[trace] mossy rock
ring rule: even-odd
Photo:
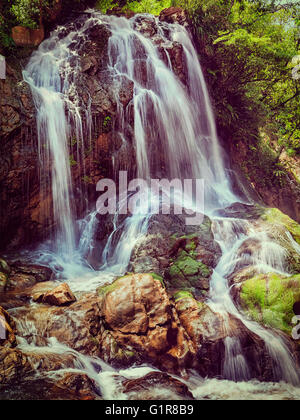
[[[130,276],[125,276],[115,280],[113,283],[99,287],[97,290],[98,295],[101,296],[105,297],[104,296],[118,288],[119,285],[118,282],[121,278],[129,277]]]
[[[183,299],[189,298],[187,299],[192,299],[194,298],[192,293],[189,291],[184,290],[180,290],[176,292],[175,292],[173,296],[175,303]]]
[[[169,287],[173,289],[184,289],[192,291],[196,289],[205,291],[209,290],[209,279],[211,275],[212,270],[200,261],[196,259],[196,255],[193,250],[188,253],[186,250],[181,250],[178,255],[176,259],[173,260],[170,266],[167,270],[165,274]]]
[[[261,217],[261,219],[273,225],[280,225],[284,227],[289,231],[296,242],[300,245],[300,225],[295,221],[285,214],[280,211],[279,209],[275,208],[269,208],[271,209],[266,209],[264,213]]]
[[[292,320],[295,315],[293,311],[293,306],[295,302],[300,301],[300,275],[285,277],[272,273],[259,275],[247,280],[242,284],[240,294],[240,302],[243,309],[251,319],[262,324],[282,331],[291,336],[293,327]]]
[[[165,289],[165,287],[164,280],[162,276],[156,273],[152,272],[148,273],[145,273],[150,275],[154,278],[152,279],[159,280],[161,284]]]
[[[287,269],[289,273],[294,274],[300,273],[300,225],[288,216],[283,213],[279,210],[275,208],[265,209],[264,213],[261,217],[261,220],[264,224],[264,226],[270,238],[283,247],[286,251],[286,257]],[[294,243],[291,239],[294,239]]]

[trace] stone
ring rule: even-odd
[[[97,387],[94,381],[90,379],[88,375],[80,373],[65,373],[63,377],[58,381],[57,381],[52,389],[55,395],[55,390],[58,388],[68,393],[73,393],[77,400],[92,400],[99,399],[100,390]]]
[[[75,297],[67,283],[63,283],[45,294],[42,301],[47,304],[57,306],[61,306],[68,305],[76,301],[76,297]]]
[[[188,386],[179,380],[165,373],[159,372],[152,372],[141,378],[131,380],[127,380],[122,383],[123,392],[128,395],[129,399],[137,399],[141,400],[154,399],[175,399],[194,400],[192,393],[189,391]]]
[[[293,308],[294,304],[300,301],[300,274],[289,277],[285,277],[281,275],[272,273],[256,275],[252,278],[246,280],[238,286],[238,301],[242,308],[251,319],[265,326],[280,330],[290,336],[294,327],[292,320],[295,315]]]
[[[33,322],[35,326],[37,333],[36,339],[39,346],[43,346],[47,345],[47,337],[54,337],[59,342],[83,354],[94,356],[99,356],[99,350],[100,342],[103,330],[101,323],[99,304],[99,297],[95,294],[88,294],[86,293],[79,297],[77,301],[67,306],[55,306],[42,304],[36,305],[28,305],[18,309],[18,317],[24,320],[24,322]],[[71,366],[68,359],[60,357],[65,355],[50,356],[53,360],[52,364],[57,363],[58,365],[63,363],[67,366]],[[46,354],[43,358],[42,364],[46,367],[48,363]],[[36,359],[38,363],[42,358],[39,354]],[[39,286],[46,285],[46,282],[34,287],[35,290]],[[40,289],[39,293],[46,293],[46,287],[45,290]],[[22,335],[22,329],[16,333]],[[75,357],[71,356],[70,362]],[[32,359],[34,355],[28,355]],[[49,285],[51,290],[54,288]]]
[[[25,355],[21,351],[14,349],[4,347],[0,347],[0,388],[5,387],[10,384],[20,382],[21,378],[33,370]]]
[[[188,364],[193,352],[193,346],[184,330],[178,321],[177,315],[160,281],[149,274],[132,274],[119,279],[110,285],[100,288],[99,293],[101,300],[101,311],[106,331],[102,334],[100,343],[101,355],[105,360],[114,363],[125,364],[132,363],[132,360],[147,361],[165,370],[179,372],[185,369]]]
[[[44,40],[45,34],[44,27],[42,26],[38,29],[31,29],[24,27],[20,26],[16,26],[12,28],[12,37],[16,45],[20,47],[30,47],[32,46],[36,47]]]
[[[50,281],[53,277],[53,271],[48,267],[42,266],[34,264],[29,264],[25,262],[18,261],[10,263],[10,274],[8,280],[6,289],[7,291],[22,290],[35,285],[37,283]]]

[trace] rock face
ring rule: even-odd
[[[76,301],[76,299],[69,286],[65,283],[63,283],[52,290],[48,292],[43,296],[42,301],[44,303],[45,303],[56,306],[62,306],[70,304]]]
[[[1,202],[0,215],[0,249],[10,243],[14,246],[19,246],[22,242],[26,244],[25,233],[32,233],[36,227],[32,220],[28,221],[24,215],[29,201],[24,189],[30,182],[30,194],[37,193],[39,187],[37,175],[38,171],[38,154],[34,116],[35,111],[29,87],[22,81],[21,66],[26,64],[28,58],[16,57],[16,61],[12,58],[7,61],[7,78],[0,81],[0,106],[1,110],[0,129],[1,148],[0,159],[0,198]]]

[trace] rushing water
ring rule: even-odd
[[[111,33],[108,49],[109,57],[108,67],[116,79],[126,76],[134,84],[134,136],[138,177],[148,181],[159,176],[162,170],[165,177],[171,179],[205,179],[205,213],[210,215],[213,220],[213,233],[222,250],[222,257],[213,274],[208,302],[212,309],[222,315],[225,321],[232,315],[241,321],[247,329],[259,336],[265,343],[272,360],[274,381],[284,381],[295,385],[299,384],[299,376],[293,356],[282,338],[243,317],[236,308],[231,297],[227,279],[237,267],[250,266],[261,272],[286,273],[285,250],[246,220],[213,216],[215,209],[222,209],[239,200],[232,191],[229,174],[218,138],[211,103],[199,61],[187,30],[181,25],[161,23],[155,18],[147,15],[156,34],[151,40],[143,29],[143,17],[139,16],[131,19],[103,16],[93,12],[90,17],[78,28],[58,28],[48,40],[44,41],[32,57],[24,73],[24,79],[30,84],[37,109],[37,120],[41,166],[41,195],[45,194],[45,190],[50,184],[53,200],[53,215],[55,223],[55,247],[43,252],[42,259],[55,254],[55,262],[64,268],[63,274],[72,284],[73,290],[92,290],[109,276],[126,271],[132,251],[138,239],[146,233],[151,214],[148,204],[143,212],[129,216],[120,222],[117,213],[114,220],[114,228],[98,261],[102,266],[100,273],[94,273],[86,261],[95,252],[94,236],[98,221],[95,213],[89,214],[76,224],[72,202],[72,187],[69,160],[68,141],[74,132],[84,145],[84,136],[89,136],[91,131],[91,117],[88,108],[82,109],[82,104],[76,94],[76,73],[79,69],[79,60],[76,48],[86,37],[87,29],[100,22],[107,26]],[[298,391],[287,385],[261,384],[254,382],[243,382],[239,385],[231,382],[213,380],[205,381],[193,374],[188,384],[196,398],[221,398],[230,397],[230,393],[241,392],[248,396],[256,390],[262,394],[274,391],[295,397]],[[102,373],[95,373],[93,360],[66,348],[54,340],[49,340],[46,349],[58,353],[71,352],[76,358],[79,369],[88,373],[99,385],[106,399],[117,399],[125,396],[118,391],[118,376],[143,376],[148,368],[132,368],[127,371],[117,372],[100,361]],[[225,354],[223,378],[233,381],[247,381],[252,377],[238,337],[229,334],[225,341]],[[187,84],[186,88],[173,71],[169,48],[173,41],[182,46]],[[125,142],[125,130],[129,123],[127,114],[119,103],[117,128]],[[20,348],[32,351],[46,351],[34,342],[29,343],[24,339],[19,342]],[[251,240],[258,244],[254,253],[249,254],[241,247]],[[23,330],[26,337],[26,329],[35,327],[24,320]],[[287,234],[287,239],[298,253],[299,248]],[[157,196],[151,196],[152,205],[157,200]],[[88,122],[83,123],[82,114]],[[80,232],[78,240],[75,232]],[[166,59],[162,59],[162,50]]]

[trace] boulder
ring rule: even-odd
[[[155,399],[161,400],[179,399],[190,400],[194,399],[193,396],[186,385],[179,380],[165,373],[159,372],[152,372],[141,378],[131,380],[127,380],[122,383],[123,392],[128,395],[129,399],[136,399],[140,400]]]
[[[37,283],[50,281],[53,277],[53,272],[49,267],[33,264],[29,264],[25,262],[18,261],[10,263],[10,273],[6,287],[6,291],[20,291],[33,286]]]
[[[246,280],[239,284],[235,293],[237,300],[241,307],[247,314],[250,318],[263,325],[280,330],[291,337],[293,326],[292,320],[295,315],[293,308],[294,304],[300,301],[300,274],[288,277],[273,273],[260,274]]]
[[[100,339],[103,331],[101,324],[100,310],[98,305],[99,301],[99,297],[95,294],[85,294],[79,297],[77,301],[67,306],[35,305],[29,305],[17,309],[18,313],[18,319],[22,319],[25,323],[29,322],[35,324],[36,335],[32,337],[30,331],[24,332],[21,324],[17,323],[17,333],[21,335],[31,342],[33,338],[38,346],[46,346],[48,338],[52,337],[57,339],[57,341],[81,353],[93,356],[98,356]],[[49,363],[47,355],[38,355],[36,360],[39,364],[43,358],[42,365],[46,367],[50,363],[50,367],[55,363],[60,364],[66,362],[66,366],[70,367],[68,359],[59,354],[55,359],[55,355],[51,356]],[[44,283],[34,287],[30,294],[44,294],[53,289],[53,285]],[[38,291],[37,286],[44,286],[44,290],[40,288]],[[30,354],[30,359],[35,356]],[[72,361],[73,355],[69,360]]]
[[[102,357],[108,362],[132,363],[132,360],[147,361],[165,370],[179,372],[187,367],[194,351],[191,341],[178,321],[177,315],[161,282],[149,274],[133,274],[120,278],[110,285],[99,289],[99,293],[101,297],[101,313],[103,317],[105,331],[101,338],[100,348]]]
[[[67,283],[63,283],[52,290],[46,293],[43,297],[42,301],[47,304],[57,306],[61,306],[68,305],[76,301],[76,297],[75,297]]]
[[[0,347],[0,390],[3,386],[5,388],[10,384],[20,381],[22,377],[29,373],[32,369],[32,368],[25,355],[21,351],[14,349],[4,347]]]
[[[20,26],[16,26],[12,28],[12,37],[16,45],[20,47],[36,47],[44,40],[45,34],[44,27],[42,26],[38,29],[31,29],[24,27]]]
[[[140,238],[133,251],[131,258],[131,268],[134,272],[157,273],[164,278],[168,292],[173,293],[177,290],[184,289],[189,290],[194,293],[200,298],[206,296],[210,287],[210,280],[212,273],[212,269],[216,267],[221,254],[219,246],[214,239],[211,228],[211,221],[206,217],[203,224],[200,226],[190,228],[184,224],[184,218],[180,216],[168,215],[158,215],[151,218],[149,224],[148,232],[145,236]]]
[[[74,394],[74,399],[81,400],[91,400],[100,399],[99,394],[100,392],[94,381],[93,381],[85,374],[79,373],[75,373],[69,372],[71,373],[65,373],[63,377],[55,383],[51,391],[55,394],[59,389],[69,394]]]

